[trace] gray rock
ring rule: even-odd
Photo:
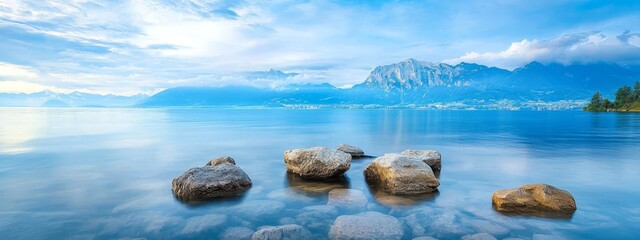
[[[541,234],[533,234],[532,239],[535,240],[564,240],[564,238],[557,236],[553,235]]]
[[[247,217],[258,218],[268,216],[273,216],[278,214],[285,209],[285,204],[281,202],[277,201],[269,200],[254,200],[250,201],[246,201],[239,205],[233,207],[232,210],[236,214]]]
[[[284,160],[287,170],[292,173],[299,175],[301,177],[319,179],[330,178],[340,176],[350,168],[351,160],[351,156],[343,151],[331,150],[325,147],[316,147],[304,149],[303,148],[285,151],[284,156]]]
[[[213,229],[221,225],[227,221],[227,216],[222,214],[208,214],[210,215],[198,216],[189,218],[186,222],[185,226],[182,230],[182,233],[185,234],[197,233],[202,231],[209,230]]]
[[[537,215],[544,216],[548,214],[567,215],[573,214],[576,210],[576,204],[572,195],[567,191],[545,184],[527,184],[515,189],[499,190],[493,193],[492,200],[493,205],[497,211],[529,215]]]
[[[223,240],[250,240],[254,232],[251,229],[243,227],[232,227],[227,229],[220,235],[220,239]]]
[[[391,194],[399,195],[418,194],[434,192],[440,184],[430,167],[425,163],[417,159],[398,154],[386,154],[372,161],[364,170],[364,174],[368,182],[374,182],[379,184],[380,189]]]
[[[362,191],[354,189],[334,189],[329,192],[328,205],[332,205],[340,207],[355,208],[364,208],[368,201],[365,195]]]
[[[225,163],[229,163],[233,165],[236,165],[236,163],[234,159],[228,156],[224,156],[222,157],[218,157],[211,160],[207,163],[207,166],[215,166],[220,165]]]
[[[460,224],[458,215],[461,215],[458,211],[446,209],[438,208],[436,209],[423,209],[411,214],[404,218],[404,222],[408,225],[411,230],[413,237],[422,236],[430,236],[443,239],[448,239],[459,238],[459,237],[474,232],[467,225]]]
[[[435,172],[440,172],[441,168],[441,154],[438,152],[434,150],[415,150],[407,149],[400,153],[403,155],[418,159],[424,162],[431,167],[431,169]]]
[[[495,237],[490,234],[486,233],[475,233],[477,234],[467,235],[462,237],[461,240],[497,240]]]
[[[400,239],[404,236],[402,226],[396,218],[391,216],[376,212],[365,212],[355,215],[343,215],[338,217],[330,229],[329,235],[330,239],[338,240],[347,239]]]
[[[297,215],[296,219],[299,224],[315,232],[320,232],[327,233],[335,218],[338,214],[338,210],[335,206],[327,205],[316,205],[314,206],[310,206],[303,208],[301,212]]]
[[[287,224],[289,225],[275,226],[264,226],[259,228],[253,235],[251,239],[254,240],[289,240],[306,239],[310,239],[311,235],[309,231],[305,229],[301,226],[293,224]]]
[[[233,164],[226,163],[221,165],[199,167],[190,169],[180,176],[173,179],[172,184],[172,190],[176,198],[186,202],[206,200],[221,197],[228,197],[241,195],[252,186],[252,181],[244,171]]]
[[[364,155],[364,153],[362,149],[357,147],[346,144],[340,144],[337,150],[340,151],[350,154],[353,157],[363,157]]]
[[[492,221],[483,220],[479,220],[475,219],[477,220],[471,220],[464,222],[467,224],[471,226],[479,232],[484,232],[497,236],[505,235],[509,233],[509,229],[499,224],[491,222]]]

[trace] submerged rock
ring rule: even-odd
[[[386,192],[397,195],[418,194],[434,192],[440,184],[430,167],[425,163],[419,160],[404,155],[396,154],[386,154],[377,158],[364,169],[364,174],[368,182],[375,182],[380,184],[380,188]]]
[[[354,189],[332,189],[329,193],[328,205],[339,206],[337,207],[358,208],[364,208],[368,201],[365,195],[362,191]]]
[[[351,157],[358,158],[356,157],[361,157],[365,156],[363,150],[360,148],[346,144],[340,144],[337,150],[340,151],[347,153],[351,155]]]
[[[285,151],[284,156],[284,160],[286,167],[289,172],[294,173],[302,177],[307,178],[321,179],[341,176],[350,168],[351,160],[351,156],[343,151],[331,150],[325,147],[314,147],[305,149],[303,148]]]
[[[516,189],[500,190],[493,193],[492,200],[495,209],[501,212],[521,214],[545,215],[547,213],[565,215],[569,215],[576,211],[576,204],[572,195],[568,192],[546,184],[528,184]]]
[[[296,220],[299,224],[313,231],[327,233],[335,218],[338,214],[338,210],[337,207],[329,205],[316,205],[312,206],[304,207],[301,212],[297,215]]]
[[[403,155],[418,159],[424,162],[431,167],[431,168],[434,172],[435,173],[440,172],[441,168],[441,154],[438,152],[434,150],[415,150],[407,149],[400,153]]]
[[[309,231],[305,229],[301,226],[293,224],[287,224],[289,225],[275,226],[264,226],[259,228],[253,235],[251,239],[254,240],[283,240],[306,239],[310,239],[311,235]]]
[[[211,160],[207,163],[207,166],[215,166],[220,165],[225,163],[229,163],[233,165],[236,165],[236,163],[234,159],[228,156],[224,156],[222,157],[218,157]]]
[[[467,235],[462,237],[461,240],[497,240],[495,237],[490,234],[486,233],[475,233],[477,234]]]
[[[227,229],[219,236],[221,240],[250,240],[254,232],[251,229],[243,227],[231,227]]]
[[[209,165],[202,167],[193,168],[188,170],[180,176],[173,179],[172,184],[172,190],[176,198],[186,202],[207,200],[220,197],[226,197],[239,196],[252,186],[252,181],[244,171],[230,162],[224,162],[217,165]]]
[[[428,208],[426,209],[420,209],[409,215],[404,218],[404,221],[411,231],[413,237],[424,236],[430,236],[442,239],[456,239],[467,234],[475,232],[465,224],[461,224],[460,220],[464,218],[459,211],[442,208]]]
[[[339,216],[331,227],[329,233],[329,237],[334,240],[351,239],[401,239],[404,234],[401,223],[394,217],[376,212],[364,212],[356,215],[345,215]]]

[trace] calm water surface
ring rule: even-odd
[[[0,239],[97,239],[132,238],[165,239],[218,239],[231,227],[243,227],[255,231],[259,226],[295,223],[309,229],[316,238],[326,238],[328,230],[337,216],[365,211],[375,211],[394,216],[403,223],[405,240],[428,234],[443,239],[456,239],[467,234],[487,231],[498,238],[517,237],[527,239],[550,236],[571,239],[639,239],[640,232],[640,114],[556,112],[364,110],[131,109],[92,109],[0,108]],[[388,196],[367,185],[361,172],[372,159],[354,160],[345,180],[331,183],[310,183],[287,175],[282,158],[284,150],[318,145],[335,148],[340,142],[362,147],[368,155],[377,155],[409,149],[437,149],[443,154],[439,193],[412,198]],[[241,198],[193,206],[181,203],[171,194],[171,180],[189,168],[204,165],[211,157],[230,155],[253,180],[254,187]],[[491,207],[491,193],[497,189],[514,188],[523,183],[547,183],[572,192],[579,208],[570,220],[500,215]],[[327,191],[333,188],[349,188],[363,191],[369,200],[363,209],[340,207],[326,211],[301,210],[306,207],[327,204]]]

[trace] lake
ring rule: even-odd
[[[345,110],[339,109],[301,110],[280,109],[136,108],[0,108],[0,236],[4,239],[114,239],[125,238],[170,239],[219,239],[234,233],[249,233],[264,225],[298,224],[306,228],[318,239],[326,238],[329,227],[338,216],[373,211],[393,216],[402,222],[405,240],[420,236],[432,236],[442,239],[456,239],[468,234],[487,231],[499,239],[511,237],[527,239],[638,239],[640,231],[640,114],[557,111],[538,112],[514,111]],[[283,152],[289,149],[317,146],[335,148],[343,142],[362,148],[366,154],[377,156],[407,149],[435,149],[443,155],[438,193],[415,197],[393,197],[368,186],[362,172],[372,158],[354,160],[343,181],[317,183],[302,180],[287,174],[283,161]],[[171,193],[171,180],[190,168],[205,165],[211,157],[231,155],[253,181],[253,186],[243,197],[193,205],[179,202]],[[495,190],[515,188],[526,183],[547,183],[573,193],[578,209],[571,218],[563,219],[503,215],[492,209],[491,196]],[[327,191],[334,188],[348,188],[362,191],[369,201],[364,208],[327,207]]]

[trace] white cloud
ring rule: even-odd
[[[518,42],[513,42],[506,50],[497,52],[486,52],[482,53],[474,52],[470,52],[458,58],[451,59],[444,61],[449,63],[470,62],[512,69],[523,65],[533,61],[537,61],[545,63],[554,62],[566,64],[576,63],[609,62],[621,64],[635,64],[640,63],[640,46],[637,41],[640,39],[640,34],[626,32],[620,35],[614,37],[610,37],[604,34],[596,32],[586,33],[566,34],[556,38],[547,40],[540,40],[536,39],[530,40],[526,39]]]
[[[0,80],[6,79],[9,80],[13,80],[29,78],[34,78],[38,76],[37,72],[33,69],[30,67],[13,64],[4,62],[0,62]]]

